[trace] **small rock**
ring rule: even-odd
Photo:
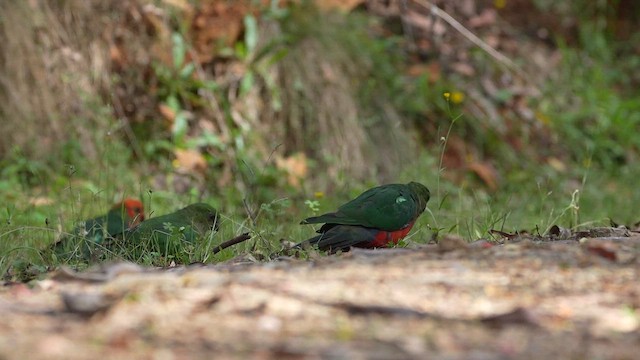
[[[456,250],[461,249],[466,249],[470,246],[465,240],[457,236],[447,235],[438,241],[438,247],[439,251],[443,252],[447,252]]]
[[[89,316],[101,311],[106,310],[114,304],[115,300],[101,292],[68,293],[64,291],[61,295],[66,311],[82,315]]]

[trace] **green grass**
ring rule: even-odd
[[[505,231],[525,230],[542,233],[555,224],[568,227],[608,224],[610,218],[624,224],[636,223],[635,216],[640,197],[632,186],[640,173],[625,167],[615,178],[600,170],[577,167],[560,174],[549,168],[518,169],[525,174],[512,175],[499,191],[492,193],[483,189],[479,182],[473,179],[463,185],[451,183],[439,174],[436,160],[425,151],[416,166],[406,170],[396,181],[401,182],[412,180],[421,181],[430,187],[434,196],[429,204],[429,210],[420,218],[407,242],[426,243],[437,234],[454,233],[468,240],[490,238],[489,230],[494,229]],[[161,191],[143,192],[139,190],[147,187],[139,184],[123,194],[143,198],[148,215],[158,216],[200,200],[213,204],[223,212],[220,231],[187,247],[183,257],[167,260],[158,254],[141,252],[138,262],[147,265],[167,266],[174,259],[178,263],[200,262],[213,263],[227,260],[237,255],[251,253],[258,259],[267,259],[268,255],[281,249],[280,240],[301,241],[313,235],[314,227],[298,225],[299,221],[305,217],[331,210],[374,184],[354,184],[318,198],[295,191],[290,194],[290,198],[278,197],[267,203],[251,205],[257,210],[251,219],[247,214],[241,199],[235,191],[230,191],[226,196],[197,199],[190,195],[180,195]],[[12,204],[0,212],[0,270],[4,273],[10,268],[14,278],[25,279],[38,272],[64,264],[79,268],[88,266],[83,261],[75,260],[68,262],[53,258],[46,248],[60,236],[71,231],[77,222],[106,212],[118,198],[104,195],[110,191],[97,189],[91,182],[78,182],[70,180],[66,186],[61,180],[47,192],[52,204],[38,206],[30,205],[29,201],[38,196],[38,188],[22,187],[23,191],[14,191],[19,182],[1,183],[0,203]],[[214,255],[210,252],[214,246],[243,232],[250,232],[253,239]],[[103,255],[106,260],[124,258],[131,248],[115,248]],[[443,175],[450,170],[442,169]]]

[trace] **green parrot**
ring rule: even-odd
[[[177,254],[183,247],[184,242],[193,243],[198,237],[202,237],[210,230],[218,230],[219,220],[219,216],[216,210],[206,203],[196,203],[166,215],[151,218],[128,230],[123,235],[124,243],[144,244],[142,250],[156,252],[165,255]]]
[[[113,206],[106,215],[99,216],[85,221],[74,229],[72,235],[63,237],[53,245],[53,249],[57,256],[62,257],[71,257],[78,256],[82,258],[89,258],[100,247],[106,246],[109,240],[122,234],[128,229],[137,225],[145,219],[143,203],[136,199],[127,198]]]
[[[339,207],[337,211],[305,219],[300,224],[310,224],[325,223],[318,231],[319,235],[298,244],[297,247],[310,246],[316,246],[322,251],[328,251],[332,253],[352,247],[370,248],[383,247],[390,243],[396,244],[408,234],[418,217],[423,213],[430,198],[430,193],[427,187],[417,182],[410,182],[406,184],[389,184],[375,187],[366,191],[354,199]]]

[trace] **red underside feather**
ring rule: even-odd
[[[390,232],[384,231],[379,231],[376,236],[374,241],[373,241],[361,247],[373,248],[376,247],[384,247],[392,241],[395,245],[408,234],[414,225],[414,221],[406,227],[400,230]]]

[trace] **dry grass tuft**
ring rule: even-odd
[[[107,17],[100,16],[112,2],[72,0],[61,2],[37,2],[9,1],[0,3],[0,105],[0,132],[11,135],[0,138],[0,152],[5,153],[16,147],[21,149],[28,155],[42,157],[58,150],[60,145],[72,139],[79,142],[84,155],[89,158],[96,158],[98,151],[95,145],[97,134],[105,134],[109,126],[104,116],[95,110],[101,106],[98,94],[109,86],[109,75],[107,67],[108,49],[105,41],[101,37]],[[93,102],[96,106],[91,108],[86,105]]]
[[[362,97],[363,87],[375,77],[376,70],[365,52],[361,52],[350,43],[343,41],[331,29],[342,25],[321,23],[314,26],[321,33],[303,37],[290,46],[287,55],[270,70],[279,90],[277,95],[280,106],[276,106],[273,96],[261,106],[259,125],[264,135],[273,143],[282,142],[285,153],[305,152],[311,158],[320,161],[323,171],[333,181],[345,175],[359,179],[377,179],[381,181],[393,181],[395,171],[399,169],[402,157],[411,147],[405,125],[389,99],[382,96],[372,101]],[[282,36],[277,29],[272,26],[260,32],[266,37]],[[263,94],[269,91],[264,89]]]
[[[19,147],[25,156],[39,158],[60,154],[64,145],[75,140],[86,158],[99,160],[101,149],[99,145],[109,131],[122,129],[137,153],[141,152],[131,126],[144,129],[142,141],[171,136],[159,113],[158,80],[151,65],[171,56],[171,38],[167,35],[175,31],[171,15],[179,15],[187,25],[194,14],[161,7],[142,1],[69,0],[62,2],[1,2],[0,11],[0,132],[13,135],[0,138],[0,154]],[[238,95],[237,59],[196,60],[199,69],[195,77],[220,84],[223,89],[215,94],[202,88],[197,92],[204,100],[195,105],[183,99],[185,109],[190,112],[189,136],[195,138],[207,129],[217,134],[225,145],[224,151],[214,153],[229,174],[236,163],[235,139],[230,135],[238,129],[255,158],[264,161],[275,146],[282,143],[285,156],[301,152],[318,161],[332,181],[344,176],[366,179],[391,180],[408,146],[404,127],[390,100],[384,97],[363,99],[362,90],[371,80],[378,81],[373,60],[352,41],[342,39],[347,19],[323,14],[318,23],[310,26],[312,31],[290,43],[288,55],[272,66],[264,66],[257,74],[259,79],[248,94]],[[266,43],[285,34],[275,22],[261,21],[260,42]],[[229,112],[220,111],[221,104],[227,104]]]

